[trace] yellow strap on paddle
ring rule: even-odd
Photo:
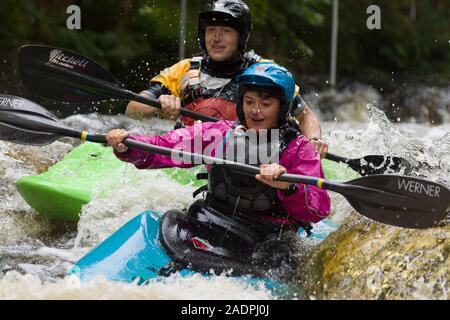
[[[320,188],[323,188],[323,182],[326,180],[322,179],[318,179],[316,182],[316,186]]]
[[[82,131],[81,135],[81,139],[82,141],[86,141],[88,137],[88,135],[89,135],[87,131]]]

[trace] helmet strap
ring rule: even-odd
[[[237,51],[236,55],[230,58],[225,61],[220,61],[222,62],[215,61],[209,56],[205,52],[205,57],[204,61],[202,65],[202,71],[219,78],[232,78],[240,74],[245,70],[246,66],[246,61],[241,53]]]

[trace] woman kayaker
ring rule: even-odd
[[[201,247],[205,251],[214,251],[214,245],[210,243],[225,242],[213,231],[222,228],[225,234],[229,234],[231,242],[236,240],[237,246],[228,242],[227,248],[253,255],[254,244],[263,242],[272,235],[277,235],[286,230],[298,231],[299,227],[308,223],[316,223],[328,216],[330,209],[330,198],[326,191],[317,187],[275,180],[285,172],[324,178],[319,156],[314,150],[314,146],[291,125],[287,118],[293,101],[295,84],[292,76],[285,68],[270,62],[261,62],[253,65],[244,71],[238,78],[238,105],[237,110],[239,122],[221,121],[213,123],[198,123],[191,127],[174,130],[162,135],[153,136],[133,135],[122,129],[111,130],[107,135],[107,141],[115,150],[117,157],[123,161],[132,163],[139,169],[174,167],[190,167],[194,165],[174,158],[150,153],[136,149],[127,148],[122,142],[125,138],[170,148],[192,148],[189,150],[213,156],[229,158],[230,153],[234,158],[260,167],[260,173],[255,176],[245,175],[222,165],[210,165],[208,173],[208,182],[206,198],[195,202],[189,209],[187,216],[195,218],[194,226],[203,237],[188,237],[196,248]],[[197,222],[209,224],[209,236],[214,237],[205,239],[205,233],[200,231]],[[278,158],[277,163],[263,163],[260,155],[268,150],[269,161]],[[257,139],[250,139],[250,132],[256,133]],[[269,134],[264,143],[263,133]],[[250,162],[256,158],[255,164]],[[213,223],[218,229],[212,228]]]

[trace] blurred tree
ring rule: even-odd
[[[2,20],[0,27],[0,45],[1,51],[0,70],[3,92],[22,93],[16,73],[16,52],[21,45],[29,43],[42,43],[72,49],[92,58],[104,65],[130,88],[137,92],[146,86],[148,79],[165,67],[178,61],[178,49],[180,0],[1,0],[0,5]],[[374,81],[389,81],[393,73],[406,77],[421,76],[433,76],[446,79],[450,78],[450,13],[448,0],[415,1],[415,19],[411,18],[412,0],[362,0],[358,1],[340,0],[338,78],[348,77],[370,83]],[[331,0],[247,0],[252,12],[254,27],[249,48],[266,57],[285,65],[298,75],[322,75],[327,78],[329,69],[331,14]],[[186,40],[186,55],[190,56],[200,51],[197,44],[197,13],[206,4],[207,0],[188,0],[188,7]],[[366,8],[372,4],[380,5],[382,15],[382,30],[368,30],[366,26]],[[67,30],[66,25],[66,8],[72,4],[79,5],[82,15],[81,30]]]

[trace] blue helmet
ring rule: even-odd
[[[294,98],[295,90],[295,83],[292,74],[285,68],[272,62],[260,62],[254,64],[246,69],[242,74],[237,77],[238,89],[238,95],[237,114],[240,121],[244,123],[243,103],[242,99],[245,92],[249,87],[268,87],[280,89],[281,97],[280,96],[281,101],[279,119],[279,125],[285,124],[287,116],[291,109]]]

